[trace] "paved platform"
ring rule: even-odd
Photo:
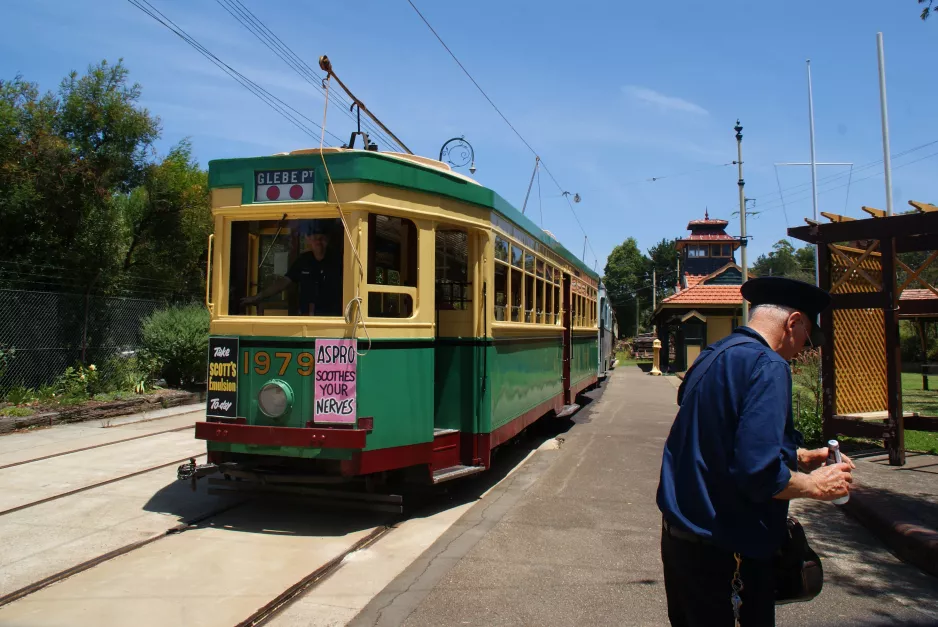
[[[596,399],[576,415],[558,450],[539,450],[520,470],[484,497],[367,605],[349,624],[354,626],[405,625],[409,627],[464,625],[668,625],[659,546],[661,518],[655,502],[662,447],[676,411],[676,377],[650,377],[636,367],[619,367],[600,391],[589,394]],[[835,505],[801,501],[793,505],[793,512],[804,520],[811,541],[825,562],[825,589],[813,603],[782,606],[777,613],[779,625],[925,625],[938,624],[938,580],[897,559],[875,537]]]
[[[938,578],[938,456],[908,452],[905,466],[889,466],[887,453],[855,456],[857,488],[844,508],[878,536],[902,559],[917,566]]]

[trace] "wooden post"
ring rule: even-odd
[[[922,352],[922,388],[924,392],[929,390],[927,361],[928,357],[927,350],[927,331],[926,324],[923,319],[917,319],[917,324],[920,337]]]
[[[834,355],[834,338],[833,307],[829,307],[820,315],[820,325],[826,339],[821,350],[821,373],[823,417],[822,422],[822,433],[825,441],[835,438],[836,434],[833,430],[833,417],[835,413],[836,403]],[[819,285],[822,289],[829,290],[831,286],[830,250],[825,242],[818,246],[818,275]]]
[[[899,336],[899,319],[898,315],[895,246],[894,237],[881,240],[882,283],[886,356],[888,419],[886,432],[888,437],[887,445],[890,465],[901,466],[905,465],[904,422],[902,411],[901,384],[901,358]]]

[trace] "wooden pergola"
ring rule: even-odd
[[[841,435],[883,439],[891,465],[905,465],[905,430],[938,431],[938,417],[903,412],[902,406],[899,319],[938,319],[938,290],[919,275],[938,258],[938,207],[910,200],[916,212],[889,216],[882,210],[862,207],[872,218],[859,219],[823,212],[829,223],[807,220],[808,226],[789,228],[788,235],[818,246],[818,269],[820,287],[830,292],[833,304],[821,315],[821,327],[827,337],[822,350],[823,438],[830,439]],[[898,257],[900,253],[931,251],[920,268],[911,268]],[[899,285],[899,271],[906,273]]]

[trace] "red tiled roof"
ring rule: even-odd
[[[697,284],[709,275],[700,275],[684,274],[687,283],[687,287],[689,288]]]
[[[719,226],[723,227],[727,226],[729,222],[725,220],[715,219],[700,219],[696,220],[691,220],[688,224],[688,230],[690,230],[692,226]]]
[[[717,240],[735,240],[736,238],[724,232],[713,232],[709,233],[698,233],[687,236],[676,241],[680,242],[702,241]]]
[[[938,299],[938,295],[928,289],[907,289],[902,292],[899,300],[925,300]]]
[[[743,301],[740,291],[740,285],[713,285],[697,284],[663,300],[660,304],[678,304],[723,305],[741,305]]]

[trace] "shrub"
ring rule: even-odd
[[[11,417],[26,417],[35,414],[35,410],[27,407],[19,407],[13,406],[0,409],[0,416]]]
[[[10,389],[7,393],[5,399],[8,402],[18,405],[31,402],[36,399],[33,390],[27,389],[22,385],[18,385],[15,387]]]
[[[78,401],[86,399],[102,391],[104,384],[97,367],[93,364],[86,367],[78,363],[77,365],[69,367],[59,376],[53,385],[55,389],[55,395],[71,401]]]
[[[172,386],[185,386],[204,381],[206,375],[209,327],[209,314],[201,305],[179,306],[155,312],[144,321],[141,332],[146,358],[152,360],[167,383]]]
[[[143,392],[148,386],[157,373],[144,358],[136,356],[127,357],[113,356],[104,363],[101,370],[105,383],[102,391],[98,394],[107,393],[132,392]]]

